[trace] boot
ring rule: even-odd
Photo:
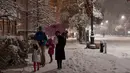
[[[60,69],[60,62],[61,61],[57,60],[57,67],[58,65],[57,69]]]
[[[61,70],[62,68],[62,61],[61,59],[59,64],[61,64],[59,66]]]
[[[53,59],[51,59],[49,63],[52,63]]]

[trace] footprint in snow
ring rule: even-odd
[[[80,66],[76,65],[77,68],[80,68],[78,67]]]
[[[71,66],[68,68],[73,68]]]
[[[117,73],[114,71],[112,71],[112,73]]]
[[[103,69],[103,71],[107,71],[107,69]]]
[[[122,53],[122,55],[125,59],[128,55],[127,53]]]
[[[116,70],[118,68],[113,68],[113,70]]]

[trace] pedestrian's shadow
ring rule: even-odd
[[[48,71],[42,73],[57,73],[57,69],[55,69]]]

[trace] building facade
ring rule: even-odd
[[[16,6],[19,6],[19,8],[13,8],[12,11],[9,11],[12,9],[9,10],[7,9],[8,12],[11,12],[14,10],[14,12],[17,12],[13,14],[15,14],[15,16],[13,16],[9,14],[4,14],[0,15],[0,35],[4,35],[2,36],[7,35],[17,35],[18,31],[21,30],[25,30],[27,22],[26,17],[26,13],[27,7],[26,2],[27,4],[27,0],[13,0],[12,4],[13,3],[16,3]]]

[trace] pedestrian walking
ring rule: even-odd
[[[37,40],[39,45],[41,49],[41,64],[44,68],[45,64],[45,59],[46,61],[45,56],[45,51],[47,39],[47,37],[45,33],[45,32],[42,31],[42,27],[39,27],[38,30],[35,35],[35,39]]]
[[[47,45],[49,48],[48,53],[50,57],[50,62],[48,63],[52,63],[53,59],[52,57],[54,53],[54,48],[55,48],[52,38],[50,38],[47,43]]]
[[[32,43],[33,50],[32,57],[33,66],[34,68],[34,72],[36,72],[36,70],[39,70],[40,66],[41,59],[40,61],[41,57],[40,59],[40,52],[41,54],[39,43],[38,45],[37,41],[33,40]]]
[[[57,63],[58,69],[62,69],[62,60],[65,60],[65,56],[64,45],[65,41],[63,35],[62,37],[59,31],[56,31],[55,35],[57,36],[57,41],[58,41],[56,45],[55,52],[55,58],[57,61]]]

